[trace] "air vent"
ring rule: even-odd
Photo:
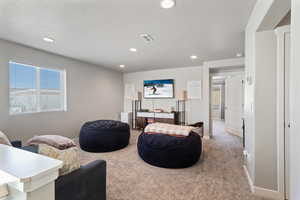
[[[153,37],[151,35],[147,34],[141,34],[140,36],[146,43],[150,43],[154,41]]]

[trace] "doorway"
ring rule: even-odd
[[[224,133],[234,135],[242,139],[243,139],[243,117],[244,95],[244,67],[236,67],[232,68],[221,69],[223,68],[215,69],[210,70],[211,81],[210,102],[210,116],[212,124],[212,131],[219,131],[221,126]],[[211,134],[214,135],[214,132]]]
[[[221,80],[219,79],[218,81],[214,80],[212,85],[211,98],[211,108],[212,112],[211,114],[212,120],[216,120],[223,121],[225,120],[225,80]],[[213,77],[213,79],[216,78],[218,77]]]

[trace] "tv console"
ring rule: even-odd
[[[173,124],[179,124],[179,112],[146,112],[138,111],[136,114],[136,124],[138,129],[143,129],[148,125],[146,124],[157,122]]]

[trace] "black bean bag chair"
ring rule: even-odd
[[[164,134],[153,134],[141,133],[138,139],[138,152],[141,158],[146,162],[151,165],[164,168],[184,168],[189,167],[197,163],[200,158],[202,151],[202,142],[201,137],[197,134],[192,132],[188,137],[177,137]]]
[[[109,120],[97,120],[99,121],[88,122],[83,125],[81,129],[80,134],[79,141],[81,149],[90,152],[109,152],[121,149],[125,147],[129,144],[130,134],[130,128],[127,123],[123,123],[119,121]]]

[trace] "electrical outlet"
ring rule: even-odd
[[[247,161],[250,162],[251,160],[251,156],[248,152],[247,154]]]
[[[245,163],[248,162],[246,163],[250,163],[251,159],[251,155],[245,150],[243,152],[243,158]]]

